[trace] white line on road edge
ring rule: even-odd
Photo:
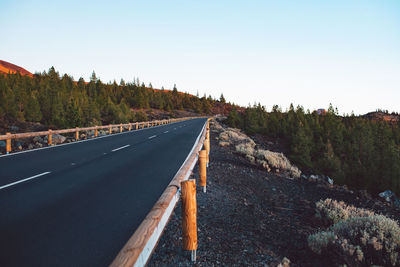
[[[47,172],[46,172],[30,177],[19,181],[8,184],[0,187],[0,190],[14,185],[24,182],[29,180],[34,179],[47,174],[52,173],[49,171]]]
[[[111,152],[114,152],[125,148],[131,146],[129,144],[124,146],[111,150]]]
[[[180,189],[178,189],[161,218],[155,230],[151,235],[144,248],[138,257],[137,261],[134,265],[134,267],[145,266],[145,265],[150,257],[152,252],[160,237],[167,223],[169,218],[171,215],[174,208],[180,197]],[[191,150],[179,169],[173,178],[177,175],[191,155],[193,151],[197,145],[204,130],[206,126],[206,123],[204,123],[203,127],[198,136]],[[198,155],[190,167],[189,171],[185,174],[184,180],[187,180],[190,176],[197,161]]]
[[[168,133],[170,131],[165,131],[164,134]]]
[[[157,137],[157,135],[154,135],[149,137],[147,138],[150,139]]]

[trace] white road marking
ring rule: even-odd
[[[110,151],[113,152],[126,148],[130,146],[129,144],[112,150]]]
[[[17,184],[22,183],[29,180],[37,178],[41,176],[43,176],[52,172],[49,171],[47,172],[45,172],[28,178],[15,182],[5,185],[0,187],[0,190]]]
[[[157,135],[152,135],[154,136],[151,136],[147,139],[151,139],[157,137]]]
[[[173,129],[176,130],[176,128]]]
[[[170,131],[166,131],[164,132],[165,134],[169,132]]]

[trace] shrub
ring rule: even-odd
[[[318,201],[316,204],[316,216],[321,219],[322,222],[326,225],[331,225],[350,218],[353,217],[364,217],[373,216],[375,212],[365,209],[357,208],[351,205],[348,205],[342,201],[339,202],[328,198],[328,199]]]
[[[260,149],[256,151],[256,157],[257,159],[266,161],[268,165],[278,170],[283,170],[281,171],[285,172],[291,176],[296,178],[300,177],[301,173],[301,172],[296,166],[292,165],[288,159],[281,153],[273,152],[272,151]]]
[[[246,142],[248,143],[243,143],[238,145],[237,144],[235,148],[236,152],[237,152],[245,156],[249,155],[252,156],[254,155],[255,151],[254,147],[255,145],[254,143]]]
[[[315,253],[329,257],[337,264],[345,264],[349,266],[369,266],[373,265],[394,266],[400,266],[400,228],[397,222],[382,215],[374,215],[369,217],[354,217],[337,223],[332,226],[326,231],[320,232],[309,236],[308,241],[309,246]]]
[[[246,135],[240,132],[241,131],[236,129],[230,128],[227,129],[227,130],[220,133],[219,138],[221,140],[230,142],[234,144],[245,143],[250,143],[255,145],[254,141]]]

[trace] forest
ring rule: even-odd
[[[324,174],[334,178],[335,182],[359,189],[365,189],[374,193],[389,189],[400,194],[400,124],[371,120],[353,115],[339,116],[338,110],[330,106],[326,114],[320,115],[315,112],[305,111],[303,107],[299,106],[295,108],[292,104],[289,109],[283,113],[279,106],[275,105],[269,113],[265,108],[259,104],[246,108],[245,112],[239,112],[234,109],[230,112],[227,121],[230,126],[240,128],[249,134],[261,134],[267,137],[280,140],[287,148],[289,158],[306,173]]]
[[[38,122],[56,128],[66,128],[107,124],[112,123],[125,123],[131,121],[143,121],[148,119],[146,113],[142,110],[151,109],[163,110],[169,114],[168,116],[173,116],[172,111],[177,110],[184,110],[200,114],[210,114],[217,107],[225,106],[225,100],[222,94],[219,100],[204,96],[202,98],[178,91],[175,85],[173,90],[153,89],[151,84],[146,86],[137,79],[131,83],[126,83],[122,79],[119,84],[115,82],[106,84],[99,80],[93,71],[90,81],[86,83],[82,77],[76,82],[72,77],[66,74],[62,76],[52,67],[48,72],[38,73],[31,77],[18,74],[20,73],[0,75],[0,117],[19,121]]]

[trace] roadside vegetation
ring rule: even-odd
[[[274,106],[271,112],[267,112],[263,106],[255,105],[241,112],[232,109],[226,121],[230,126],[242,129],[249,134],[261,134],[268,138],[281,140],[281,143],[286,144],[287,155],[303,172],[323,174],[332,177],[338,184],[345,184],[354,188],[367,189],[371,192],[376,193],[389,189],[400,194],[400,124],[381,121],[376,121],[352,115],[339,116],[337,111],[331,105],[326,114],[320,115],[315,112],[306,111],[301,107],[294,108],[292,104],[287,112],[283,112],[278,106]]]
[[[149,109],[156,109],[162,111],[170,117],[173,116],[173,111],[186,111],[201,114],[224,113],[231,110],[233,105],[226,103],[222,94],[218,100],[208,96],[199,97],[177,91],[176,85],[173,90],[153,89],[151,83],[147,86],[137,79],[130,83],[121,80],[119,84],[115,82],[111,83],[104,83],[93,73],[89,82],[85,82],[81,77],[76,83],[71,76],[65,75],[61,77],[54,68],[50,68],[48,72],[34,74],[33,77],[17,74],[0,74],[0,119],[22,122],[36,122],[56,128],[65,128],[98,125],[113,123],[126,123],[130,121],[144,121],[148,119],[145,111]]]
[[[319,232],[309,236],[308,243],[310,249],[316,253],[330,258],[339,265],[356,266],[370,266],[374,265],[389,266],[400,266],[400,228],[397,221],[391,219],[385,216],[376,214],[372,211],[355,207],[351,205],[347,205],[342,201],[338,202],[330,199],[327,199],[316,203],[317,217],[324,223],[330,222],[331,226],[327,230]]]

